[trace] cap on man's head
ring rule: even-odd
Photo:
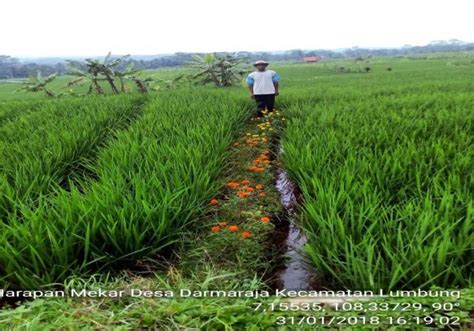
[[[254,66],[261,65],[268,65],[269,63],[263,60],[259,60],[255,62],[254,65]]]

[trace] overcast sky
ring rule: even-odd
[[[277,0],[241,0],[237,1],[217,0],[127,0],[1,0],[0,5],[0,54],[19,56],[44,56],[103,55],[110,50],[115,54],[152,54],[182,52],[238,51],[272,50],[359,47],[386,47],[401,46],[405,44],[422,45],[434,40],[456,38],[465,41],[474,41],[473,0]]]

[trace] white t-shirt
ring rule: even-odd
[[[263,71],[255,71],[249,74],[247,78],[247,85],[253,85],[253,92],[255,95],[270,94],[275,94],[274,82],[278,82],[280,79],[279,75],[275,71],[271,70],[267,70]]]

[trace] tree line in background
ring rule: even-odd
[[[386,49],[370,49],[355,47],[339,51],[327,50],[311,50],[307,51],[299,50],[293,50],[278,52],[237,52],[231,53],[232,57],[253,61],[259,59],[265,59],[269,61],[301,61],[304,56],[317,56],[334,59],[339,58],[353,58],[373,56],[397,56],[415,54],[425,54],[439,52],[449,52],[470,51],[474,51],[474,43],[465,43],[454,39],[447,41],[436,41],[424,46],[413,46],[407,45],[402,48]],[[28,63],[22,62],[18,59],[5,55],[0,55],[0,79],[23,78],[35,75],[39,71],[44,77],[55,73],[61,75],[68,73],[68,62],[64,61],[52,64],[29,62]],[[192,53],[176,53],[172,55],[155,56],[155,58],[148,56],[142,56],[128,57],[120,62],[117,68],[123,70],[132,63],[135,69],[154,69],[164,67],[172,67],[184,65],[195,60]],[[86,70],[87,64],[83,61],[74,61],[80,70]],[[217,53],[217,55],[224,57],[227,53]],[[201,58],[207,54],[198,54]]]

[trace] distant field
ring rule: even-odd
[[[278,62],[271,65],[271,69],[278,70],[283,77],[282,86],[287,87],[297,87],[303,84],[311,84],[326,85],[337,84],[341,81],[347,82],[364,80],[364,76],[359,77],[358,70],[362,70],[367,66],[371,67],[371,75],[365,78],[370,79],[374,75],[380,76],[386,74],[387,68],[392,68],[395,77],[408,74],[415,74],[419,71],[425,71],[428,67],[430,72],[435,71],[444,72],[450,68],[453,70],[466,69],[468,73],[474,62],[474,52],[463,53],[419,55],[389,58],[391,57],[375,58],[362,61],[331,59],[312,64],[288,62]],[[18,79],[13,80],[0,80],[0,101],[37,98],[43,98],[43,94],[26,93],[22,91],[13,92],[21,86]],[[179,68],[165,68],[145,71],[145,76],[151,76],[163,80],[171,79],[183,73],[191,73],[189,68],[177,67]],[[67,91],[66,85],[73,77],[60,76],[49,86],[58,91]],[[74,87],[73,90],[78,93],[85,93],[87,89],[87,83],[80,87]],[[351,69],[351,73],[336,72],[335,68],[342,68]],[[248,73],[253,70],[253,66],[247,66]],[[158,81],[157,85],[163,85]],[[133,85],[129,83],[132,89]]]

